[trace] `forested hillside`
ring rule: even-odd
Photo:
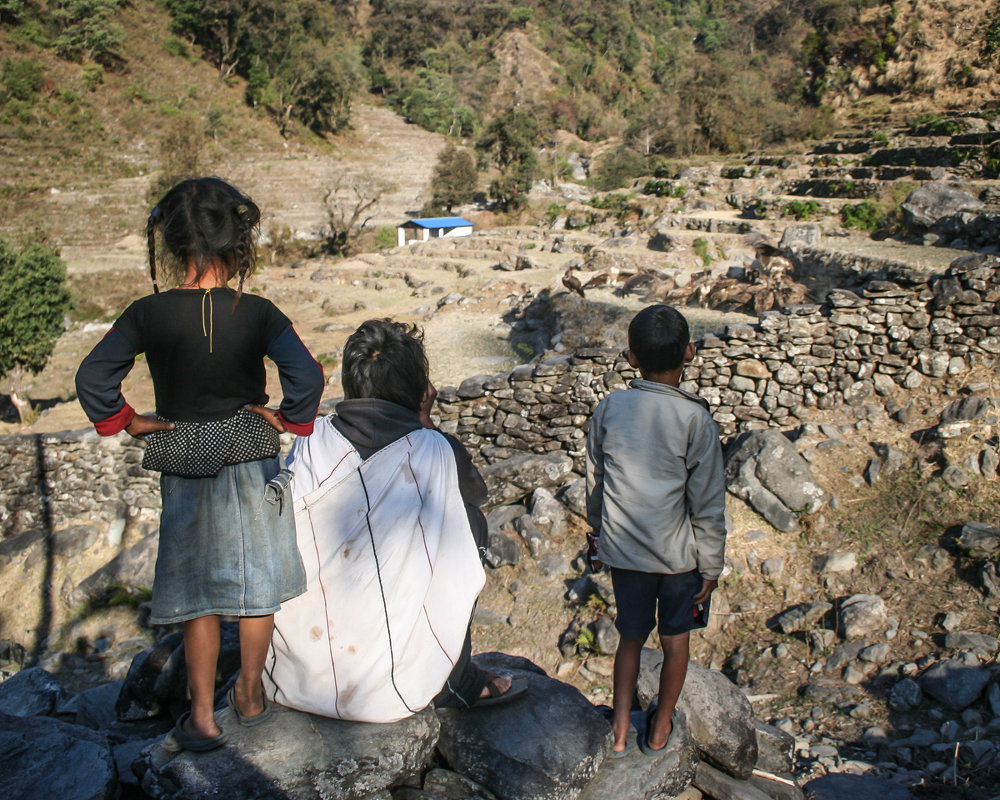
[[[3,199],[30,197],[42,171],[66,164],[68,154],[90,165],[91,179],[152,170],[167,162],[175,173],[192,170],[205,147],[236,147],[279,137],[317,147],[351,126],[352,105],[361,97],[385,104],[416,124],[476,146],[480,168],[491,167],[500,173],[489,192],[501,207],[515,205],[537,173],[536,154],[557,139],[616,143],[603,180],[598,168],[595,186],[611,189],[618,175],[660,174],[671,169],[664,159],[746,150],[828,135],[839,127],[904,122],[924,113],[990,108],[997,103],[996,73],[1000,60],[1000,4],[995,0],[652,0],[519,0],[1,0],[0,5],[0,135],[13,166],[4,177]],[[552,158],[550,175],[568,174],[569,164]],[[121,146],[142,137],[143,147]]]

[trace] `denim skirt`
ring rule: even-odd
[[[265,486],[280,471],[280,459],[276,457],[226,466],[215,477],[191,478],[161,474],[162,509],[153,590],[151,623],[156,624],[176,623],[208,615],[243,616],[262,616],[276,612],[281,603],[305,592],[305,573],[296,544],[294,516],[290,491],[275,498],[273,491],[265,495]]]

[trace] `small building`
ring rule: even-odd
[[[470,236],[473,231],[473,223],[461,217],[443,217],[439,218],[421,218],[409,220],[397,227],[397,241],[399,246],[416,241],[427,241],[432,238],[448,238]]]

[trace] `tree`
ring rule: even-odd
[[[36,374],[44,368],[64,327],[64,317],[73,305],[66,283],[66,266],[57,253],[38,243],[31,244],[19,251],[5,239],[0,238],[0,374],[7,377],[11,401],[17,410],[22,423],[31,409],[24,384],[27,373]]]
[[[489,197],[503,210],[518,209],[524,204],[526,196],[538,174],[538,161],[532,145],[536,128],[534,119],[523,111],[511,110],[497,116],[486,128],[476,144],[476,148],[484,159],[497,168],[501,174],[489,185]]]
[[[473,157],[467,150],[460,150],[451,143],[439,154],[430,186],[431,197],[424,209],[424,213],[430,214],[440,212],[451,213],[453,207],[470,202],[473,198],[477,180],[477,173]]]
[[[328,219],[323,250],[332,255],[347,255],[351,253],[359,237],[366,232],[383,195],[392,191],[395,187],[364,172],[362,175],[342,176],[328,192],[324,199],[328,213]]]

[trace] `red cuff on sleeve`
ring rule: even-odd
[[[122,408],[112,416],[100,421],[94,423],[97,433],[102,436],[109,436],[114,435],[125,429],[131,422],[136,414],[135,410],[126,402]]]
[[[298,436],[308,436],[313,432],[314,426],[314,420],[304,423],[295,423],[288,420],[278,411],[278,417],[288,431]]]

